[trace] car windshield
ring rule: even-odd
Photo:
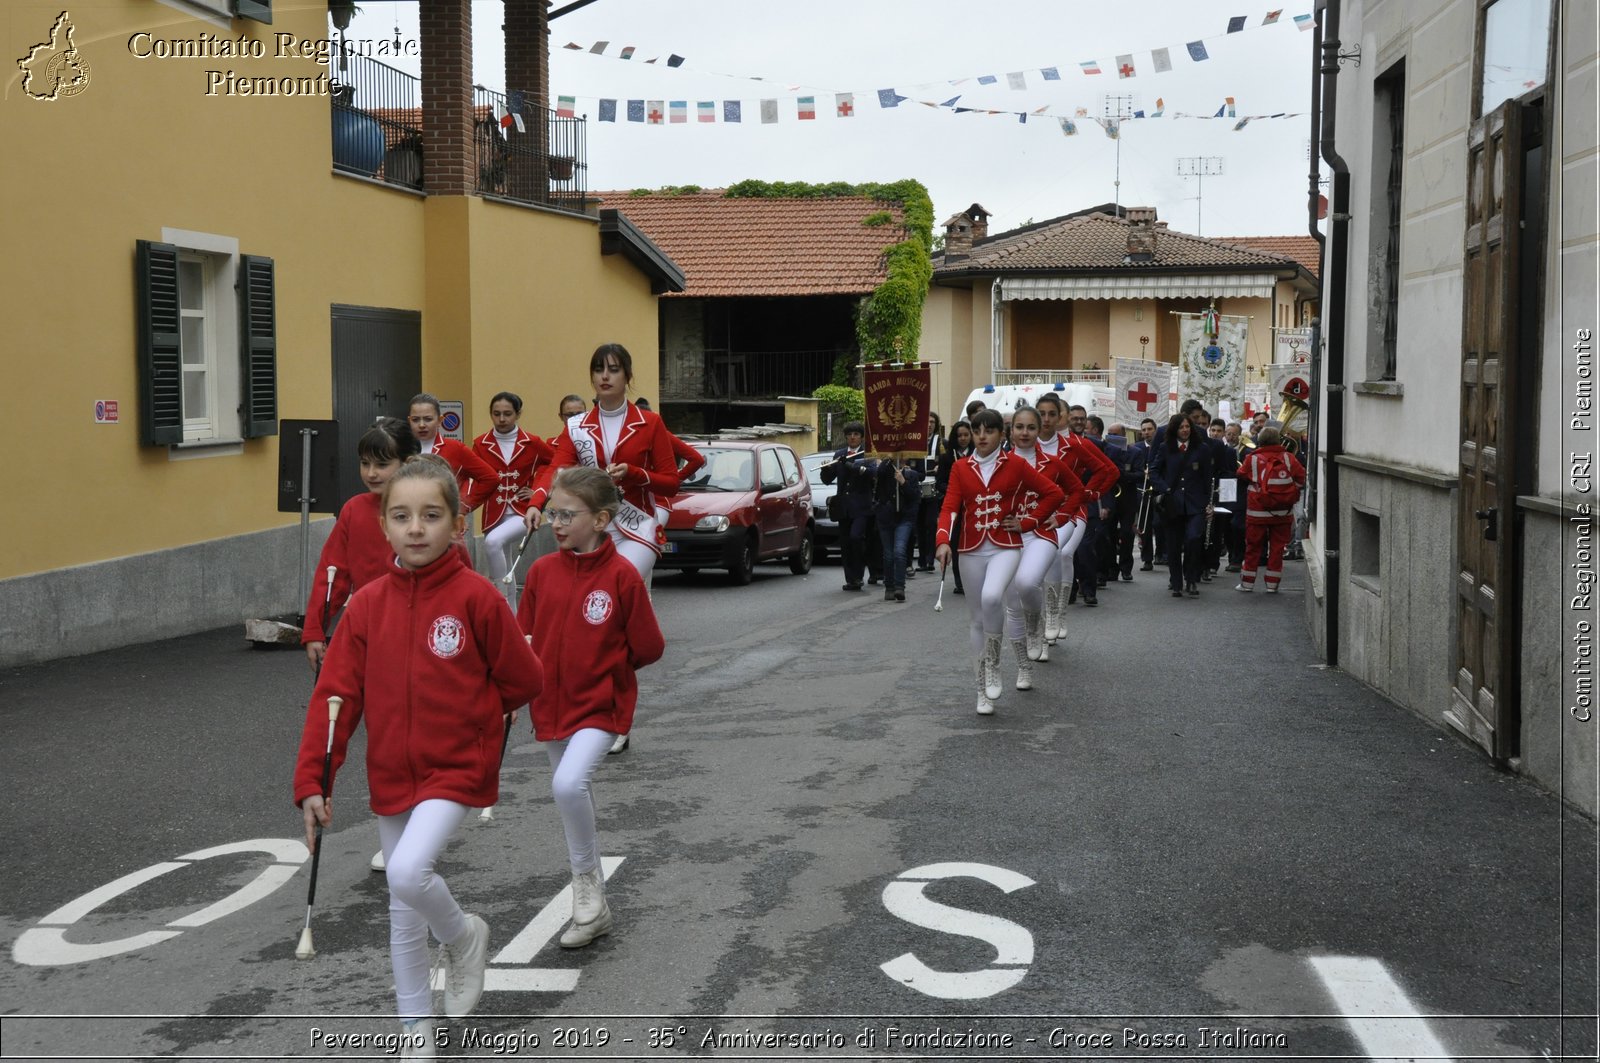
[[[679,487],[684,491],[748,491],[754,488],[754,460],[752,451],[709,447],[701,449],[707,463],[691,478],[684,480]]]

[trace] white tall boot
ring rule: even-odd
[[[612,930],[613,918],[605,896],[601,871],[597,868],[593,871],[582,873],[573,870],[572,891],[573,895],[572,922],[559,939],[560,947],[569,948],[581,947]]]
[[[1045,644],[1043,613],[1036,611],[1025,611],[1023,615],[1025,632],[1026,654],[1028,659],[1034,661],[1043,659]]]
[[[985,634],[984,671],[985,694],[991,701],[1000,697],[1002,690],[1002,683],[1000,667],[1001,636]]]
[[[1017,675],[1015,683],[1015,688],[1020,691],[1031,690],[1033,685],[1032,680],[1032,663],[1029,658],[1028,645],[1028,640],[1022,639],[1014,639],[1011,644],[1017,661]]]
[[[1047,581],[1043,587],[1044,600],[1043,615],[1043,638],[1048,642],[1053,643],[1059,638],[1059,607],[1057,586]]]
[[[994,706],[987,693],[987,653],[981,653],[975,659],[974,667],[977,687],[977,699],[976,710],[979,715],[992,715],[994,711]]]

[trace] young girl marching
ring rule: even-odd
[[[1001,696],[1000,651],[1005,593],[1021,562],[1022,532],[1054,527],[1055,515],[1065,499],[1062,489],[1023,460],[1000,452],[1004,421],[996,410],[981,410],[972,417],[975,454],[954,463],[941,513],[936,556],[943,567],[951,561],[952,541],[959,549],[971,620],[970,632],[978,683],[977,713],[993,714],[993,700]],[[1049,515],[1041,520],[1030,513],[1018,514],[1030,491],[1038,496],[1036,513]]]
[[[431,394],[421,393],[411,399],[407,420],[418,441],[421,453],[437,455],[445,461],[456,476],[459,494],[463,503],[462,514],[467,514],[478,508],[495,493],[498,482],[497,472],[468,446],[439,434],[442,409],[439,400]]]
[[[578,948],[611,931],[612,917],[604,892],[591,778],[617,738],[628,734],[638,698],[635,671],[661,658],[665,645],[640,574],[615,546],[610,526],[623,503],[613,479],[599,468],[579,466],[562,469],[551,486],[547,515],[560,549],[539,559],[529,570],[517,619],[548,669],[544,690],[529,707],[536,739],[545,744],[553,771],[552,790],[564,830],[572,876],[572,921],[559,940],[562,947]]]
[[[331,825],[332,805],[321,794],[328,698],[338,696],[344,703],[332,741],[332,765],[337,771],[358,721],[367,721],[366,769],[372,810],[377,814],[389,885],[391,961],[407,1056],[430,1057],[435,1053],[427,933],[442,942],[446,1015],[456,1019],[470,1014],[482,989],[490,930],[480,916],[466,914],[433,868],[450,835],[472,808],[488,807],[498,800],[499,753],[509,714],[541,693],[544,673],[498,589],[466,566],[450,541],[465,529],[455,477],[441,459],[411,457],[393,476],[382,495],[381,523],[397,560],[385,577],[364,587],[353,598],[330,646],[309,707],[294,777],[294,798],[303,811],[308,848],[317,824]]]
[[[356,590],[384,576],[393,565],[395,555],[378,520],[383,490],[406,458],[417,453],[418,445],[404,421],[385,416],[363,434],[357,445],[361,478],[368,492],[353,497],[342,507],[333,529],[321,550],[306,609],[301,641],[314,671],[319,668],[325,655],[331,619],[341,611]]]
[[[1075,574],[1074,558],[1087,528],[1087,505],[1098,505],[1100,497],[1115,487],[1120,474],[1115,464],[1090,442],[1072,435],[1065,425],[1066,409],[1058,396],[1047,392],[1038,401],[1040,432],[1037,445],[1040,452],[1066,465],[1084,485],[1084,499],[1060,530],[1057,557],[1045,579],[1044,606],[1044,633],[1048,644],[1065,637],[1065,614]]]
[[[1059,557],[1059,528],[1040,527],[1022,533],[1021,560],[1006,595],[1006,631],[1017,660],[1016,690],[1032,689],[1031,660],[1048,661],[1043,618],[1045,579]],[[1039,411],[1024,405],[1015,409],[1011,430],[1012,458],[1024,460],[1063,490],[1064,500],[1056,515],[1058,523],[1083,509],[1084,489],[1080,478],[1063,463],[1048,457],[1036,446],[1040,423]],[[1034,491],[1027,491],[1017,515],[1042,519],[1046,512],[1038,509],[1040,498]]]
[[[647,589],[665,537],[656,504],[678,493],[680,475],[670,432],[656,414],[627,401],[627,391],[634,375],[631,355],[621,344],[609,343],[596,348],[588,366],[597,401],[592,409],[567,419],[565,431],[554,441],[555,458],[540,476],[525,517],[527,528],[538,529],[555,474],[565,467],[583,466],[602,469],[617,485],[622,498],[607,532],[618,552],[636,569]],[[611,752],[620,752],[629,745],[626,731],[617,737]]]
[[[502,390],[491,399],[490,412],[493,429],[474,440],[473,450],[496,474],[496,489],[486,500],[482,510],[481,527],[484,538],[490,579],[498,585],[514,564],[516,545],[525,532],[524,516],[532,496],[536,466],[553,460],[554,450],[543,440],[521,429],[518,423],[523,404],[520,396]]]

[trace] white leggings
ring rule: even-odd
[[[435,873],[434,866],[445,845],[468,811],[465,805],[442,799],[428,799],[400,815],[377,817],[390,894],[391,954],[399,1017],[403,1020],[432,1016],[428,932],[441,942],[458,941],[469,929],[466,916],[442,878]]]
[[[634,566],[641,576],[647,588],[650,586],[653,569],[658,555],[654,549],[626,536],[613,523],[609,528],[609,534],[618,552]]]
[[[508,508],[501,520],[484,535],[484,540],[489,570],[488,577],[497,584],[509,572],[514,559],[517,545],[525,531],[526,527],[520,515]]]
[[[586,873],[600,868],[597,840],[596,814],[590,781],[596,768],[605,758],[616,736],[611,732],[595,728],[582,728],[566,739],[544,743],[553,770],[552,793],[561,818],[569,852],[569,862],[575,873]]]
[[[970,617],[970,639],[974,655],[984,651],[986,636],[1000,636],[1003,628],[1005,595],[1021,561],[1022,550],[1013,548],[1002,548],[987,544],[979,549],[961,553],[960,560]]]
[[[1074,575],[1074,555],[1085,533],[1086,525],[1086,518],[1075,518],[1056,528],[1059,547],[1056,559],[1051,565],[1045,580],[1061,587],[1072,583]]]
[[[1026,633],[1024,612],[1039,612],[1043,607],[1043,583],[1052,567],[1060,559],[1056,543],[1027,531],[1023,537],[1020,563],[1006,593],[1005,633],[1009,639],[1023,639]]]

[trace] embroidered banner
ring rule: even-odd
[[[928,452],[929,415],[932,411],[930,389],[932,371],[928,368],[902,367],[864,370],[866,445],[868,451],[878,456],[905,459],[924,458]]]
[[[1172,407],[1170,399],[1174,365],[1150,359],[1113,358],[1113,378],[1115,382],[1115,419],[1131,427],[1148,417],[1163,425],[1170,416]]]
[[[1177,391],[1181,399],[1197,398],[1208,411],[1215,413],[1223,401],[1228,401],[1233,409],[1243,408],[1248,324],[1248,317],[1230,315],[1185,314],[1180,317],[1180,371]],[[1215,321],[1213,333],[1205,327],[1204,322],[1209,315]]]

